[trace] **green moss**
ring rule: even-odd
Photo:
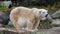
[[[4,28],[9,28],[13,29],[14,27],[15,26],[11,26],[5,25]]]

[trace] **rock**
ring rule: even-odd
[[[54,27],[50,29],[49,28],[46,34],[60,34],[60,27]]]
[[[9,18],[7,14],[5,13],[0,11],[0,23],[6,25],[8,24]]]
[[[54,19],[52,23],[52,24],[59,25],[60,25],[60,19]]]
[[[8,24],[10,26],[12,26],[13,24],[10,20]]]
[[[52,18],[55,18],[60,19],[60,10],[57,10],[56,12],[52,14]]]
[[[59,31],[60,29],[60,27],[54,27],[48,30],[54,30]]]
[[[52,22],[53,19],[52,18],[50,14],[49,13],[47,17],[48,21]]]
[[[57,11],[55,10],[50,10],[52,9],[48,10],[48,13],[51,15]]]

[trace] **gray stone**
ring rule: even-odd
[[[0,23],[6,25],[8,24],[9,18],[7,14],[5,13],[0,11]]]
[[[52,18],[60,18],[60,10],[57,10],[56,12],[52,14]]]
[[[10,20],[8,23],[9,26],[12,26],[13,24]]]
[[[59,25],[60,23],[60,19],[56,19],[52,21],[52,25],[53,24]]]

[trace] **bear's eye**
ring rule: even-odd
[[[44,11],[43,13],[45,13]]]

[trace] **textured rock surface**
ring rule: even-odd
[[[7,14],[5,13],[0,11],[0,23],[6,25],[8,24],[9,18]]]
[[[60,10],[57,10],[56,12],[52,14],[52,18],[60,18]]]
[[[56,19],[54,20],[53,20],[52,24],[54,24],[59,25],[60,23],[60,19]]]

